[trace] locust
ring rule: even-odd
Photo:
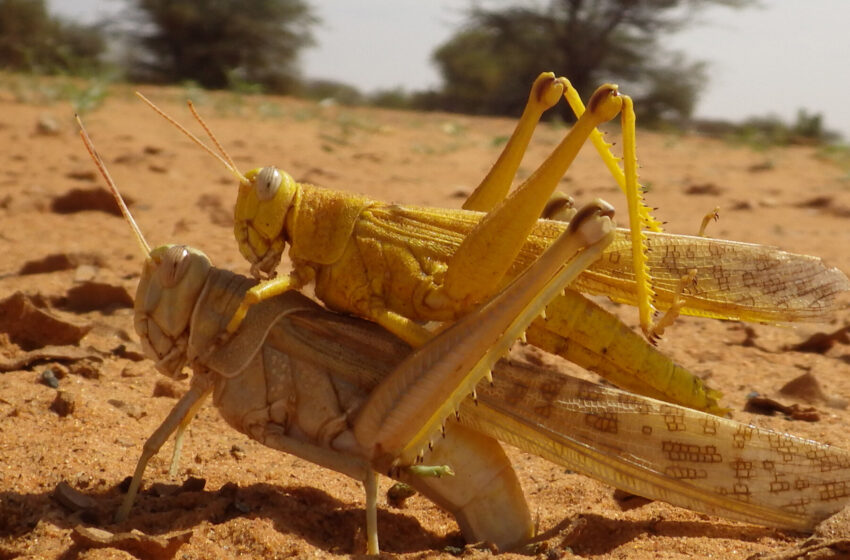
[[[135,326],[145,352],[161,373],[175,379],[187,365],[194,371],[189,389],[146,443],[117,519],[128,516],[149,460],[175,432],[174,465],[177,461],[183,432],[208,395],[229,425],[267,446],[293,454],[361,481],[365,488],[367,551],[378,554],[377,472],[408,482],[439,506],[453,514],[467,541],[487,541],[506,551],[534,536],[534,524],[516,475],[501,446],[501,441],[631,492],[703,512],[783,528],[807,530],[850,501],[850,453],[841,449],[568,377],[558,371],[501,358],[515,339],[574,276],[600,256],[615,236],[611,206],[597,201],[581,209],[564,232],[535,262],[497,294],[416,349],[377,324],[327,310],[293,289],[250,307],[238,332],[227,334],[227,324],[256,280],[214,267],[203,252],[177,244],[150,249],[83,128],[82,137],[136,235],[145,259],[135,300]]]
[[[327,307],[373,320],[414,346],[422,346],[435,332],[420,323],[429,321],[449,324],[478,306],[537,258],[568,226],[561,222],[538,218],[554,189],[586,138],[590,137],[615,179],[629,191],[631,231],[621,230],[606,252],[547,308],[548,321],[537,320],[526,333],[528,342],[599,374],[622,388],[682,405],[721,414],[720,393],[652,347],[613,316],[578,292],[604,295],[618,302],[638,305],[644,330],[653,341],[678,313],[768,323],[823,319],[836,309],[835,296],[850,287],[847,276],[814,257],[797,255],[758,245],[642,230],[660,228],[642,203],[637,182],[633,111],[630,99],[611,84],[600,87],[589,102],[587,112],[567,80],[544,72],[533,84],[525,111],[497,163],[460,210],[388,204],[352,194],[298,183],[287,173],[270,165],[242,174],[197,114],[220,154],[209,148],[176,121],[154,108],[223,163],[239,180],[234,229],[241,253],[251,264],[252,276],[266,280],[251,289],[227,326],[234,333],[251,305],[280,293],[314,283],[315,293]],[[544,111],[553,106],[564,95],[579,116],[577,124],[538,169],[510,194],[506,195],[533,131]],[[620,113],[623,117],[625,169],[621,169],[596,126]],[[274,277],[286,245],[294,269],[288,276]],[[652,307],[667,311],[659,322],[652,324]]]

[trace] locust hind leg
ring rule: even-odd
[[[534,131],[543,113],[556,104],[564,92],[568,83],[564,77],[556,77],[552,72],[543,72],[533,83],[526,106],[512,134],[499,157],[485,178],[463,204],[465,210],[489,211],[506,197]]]
[[[655,342],[660,336],[666,324],[659,329],[653,322],[654,306],[654,292],[652,288],[648,265],[646,237],[642,230],[661,231],[661,223],[653,217],[642,199],[643,187],[638,183],[636,159],[635,134],[635,117],[631,99],[625,97],[621,114],[623,141],[623,167],[621,168],[618,160],[610,151],[611,146],[597,129],[590,132],[590,140],[613,177],[627,197],[633,260],[640,321],[641,328],[648,340]],[[585,108],[576,90],[568,83],[564,95],[568,103],[578,118],[585,113]],[[669,314],[664,317],[676,316]]]
[[[612,118],[620,111],[623,101],[615,86],[606,85],[599,88],[591,100],[590,107],[550,155],[531,176],[483,217],[476,226],[465,238],[447,264],[443,279],[424,298],[424,306],[436,310],[453,309],[460,313],[485,300],[500,287],[505,274],[515,259],[557,185],[592,130],[598,125]]]
[[[624,96],[621,115],[624,147],[624,169],[620,167],[618,159],[610,151],[611,146],[594,125],[587,134],[612,176],[627,196],[640,321],[641,328],[648,339],[654,342],[661,334],[653,323],[653,304],[654,296],[647,263],[647,247],[643,228],[661,232],[661,223],[652,216],[642,199],[642,189],[637,180],[635,148],[635,120],[631,99]],[[554,104],[553,94],[560,90],[580,122],[587,111],[578,93],[566,78],[560,77],[556,79],[552,73],[544,73],[539,76],[533,86],[525,109],[507,146],[485,179],[467,200],[463,208],[490,212],[506,197],[522,156],[528,144],[532,131],[543,112]],[[482,288],[469,282],[470,290]],[[455,269],[462,269],[461,265],[456,264]],[[553,195],[554,185],[548,195]],[[590,107],[595,106],[591,99]],[[462,279],[456,282],[464,283]]]
[[[373,391],[354,422],[354,434],[362,449],[371,450],[370,461],[379,468],[415,464],[435,433],[439,433],[445,420],[474,389],[478,381],[489,374],[493,365],[510,347],[555,296],[601,254],[614,237],[614,227],[610,217],[613,211],[609,205],[598,202],[582,209],[562,236],[506,288],[475,312],[466,315],[410,356]]]

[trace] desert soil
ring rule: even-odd
[[[262,446],[228,427],[212,406],[205,406],[188,431],[177,477],[168,477],[171,444],[149,463],[144,489],[128,521],[116,525],[110,519],[122,496],[119,485],[132,471],[144,443],[185,389],[185,382],[166,381],[141,354],[130,307],[143,259],[126,225],[101,196],[102,182],[78,138],[70,105],[31,106],[6,97],[0,98],[0,359],[10,371],[0,374],[0,558],[261,558],[346,556],[364,552],[362,489],[357,482]],[[345,108],[282,98],[205,94],[195,98],[198,106],[242,170],[274,163],[302,181],[400,203],[457,207],[489,169],[513,124],[511,120]],[[640,132],[638,144],[642,181],[649,186],[648,200],[671,232],[694,233],[707,210],[719,205],[722,219],[708,230],[712,236],[779,246],[787,250],[816,255],[843,271],[850,272],[850,184],[846,170],[825,158],[821,149],[803,146],[761,149],[697,136]],[[734,419],[850,448],[850,399],[848,311],[841,311],[826,323],[779,327],[682,317],[659,344],[662,350],[724,393]],[[807,535],[733,522],[616,494],[612,488],[539,459],[510,450],[544,543],[523,553],[543,558],[712,558],[791,557],[807,545]],[[102,107],[84,115],[85,123],[151,244],[177,242],[203,249],[217,266],[248,273],[232,236],[232,207],[237,191],[233,177],[121,87],[114,87]],[[453,519],[422,498],[414,497],[401,509],[380,503],[379,526],[383,552],[405,558],[453,557],[464,544]],[[561,187],[581,202],[600,196],[625,209],[623,198],[591,149],[583,152]],[[810,422],[744,412],[747,395],[754,391],[788,404],[815,407],[819,420]],[[565,132],[562,128],[541,126],[521,171],[526,176]],[[183,90],[145,88],[145,93],[185,123],[190,121]],[[780,394],[785,383],[810,373],[824,395]],[[115,533],[143,532],[104,547],[84,538],[88,527]],[[788,350],[816,333],[836,333],[816,353]],[[637,325],[634,308],[610,305],[631,326]],[[841,558],[838,545],[817,550],[819,557]],[[467,549],[463,557],[488,557],[489,550]],[[48,369],[58,378],[58,389],[44,381]],[[28,316],[27,324],[6,319],[16,313]],[[569,373],[597,378],[561,364]]]

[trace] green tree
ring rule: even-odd
[[[739,7],[751,4],[750,0],[550,0],[543,6],[513,6],[497,9],[473,8],[463,29],[435,51],[434,58],[443,76],[445,86],[428,100],[444,109],[464,112],[498,114],[518,114],[524,105],[529,85],[541,70],[550,70],[567,77],[583,97],[587,98],[596,86],[606,81],[617,82],[636,99],[636,110],[643,111],[641,104],[646,103],[645,115],[654,118],[687,118],[691,114],[700,87],[705,80],[704,66],[699,63],[688,63],[680,54],[667,52],[660,46],[659,37],[680,29],[691,21],[698,8],[711,4]]]
[[[47,74],[64,73],[76,74],[94,70],[100,66],[99,58],[105,47],[103,36],[98,27],[75,24],[50,16],[43,0],[0,0],[0,69]]]
[[[142,25],[137,37],[143,49],[132,52],[130,78],[170,83],[191,80],[207,88],[223,88],[246,83],[257,83],[274,92],[287,92],[292,90],[297,78],[296,58],[300,49],[313,43],[310,27],[317,21],[304,0],[135,0]]]

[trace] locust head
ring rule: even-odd
[[[179,378],[187,360],[187,349],[194,309],[208,278],[211,264],[207,256],[198,250],[180,245],[163,245],[151,251],[145,262],[135,297],[135,328],[139,336],[146,356],[153,360],[158,370],[168,377]]]
[[[145,261],[135,299],[135,328],[140,337],[144,353],[154,361],[158,370],[168,377],[178,378],[188,360],[187,351],[195,308],[207,282],[212,267],[209,258],[200,251],[181,245],[164,245],[151,250],[120,194],[103,161],[95,149],[78,116],[81,136],[85,145],[107,184],[127,222],[130,226],[145,257]]]
[[[240,182],[239,191],[234,214],[234,231],[241,254],[251,263],[251,272],[254,277],[270,276],[279,264],[285,245],[285,229],[287,216],[297,196],[298,186],[289,174],[271,166],[250,170],[244,175],[245,180]]]
[[[212,148],[138,92],[138,97],[195,143],[219,161],[239,181],[239,192],[234,213],[234,231],[241,254],[250,262],[252,275],[257,278],[272,276],[280,261],[285,245],[286,221],[290,209],[297,199],[299,187],[290,175],[271,166],[255,169],[243,175],[189,100],[188,107],[218,151]]]

